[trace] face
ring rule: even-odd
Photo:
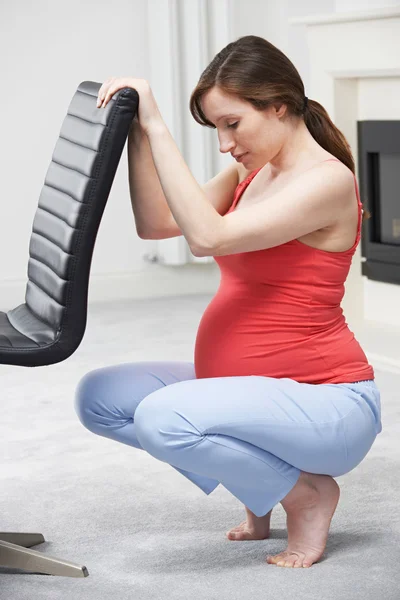
[[[283,116],[287,107],[283,105],[279,108],[272,106],[262,111],[255,110],[251,104],[233,96],[227,95],[215,87],[204,95],[201,101],[203,110],[208,119],[216,126],[221,153],[230,153],[234,155],[247,154],[240,160],[247,169],[255,169],[261,167],[271,160],[278,154],[287,133],[287,126],[283,124]]]

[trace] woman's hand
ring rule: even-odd
[[[163,120],[149,84],[146,79],[137,79],[129,77],[117,78],[111,77],[103,83],[98,93],[97,107],[100,108],[106,106],[114,94],[119,90],[126,87],[130,87],[138,92],[139,96],[138,115],[139,122],[144,132],[147,133],[150,125]]]

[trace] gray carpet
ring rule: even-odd
[[[284,569],[265,563],[266,555],[277,553],[286,547],[285,513],[280,503],[273,509],[270,540],[237,542],[226,539],[225,532],[245,519],[244,506],[220,484],[209,497],[170,466],[141,451],[95,435],[84,428],[75,414],[73,400],[77,383],[88,371],[112,364],[149,360],[193,360],[194,339],[199,320],[211,296],[179,296],[90,306],[86,332],[81,347],[66,361],[49,367],[29,368],[0,365],[0,384],[3,415],[0,424],[1,465],[0,470],[0,531],[41,532],[47,541],[35,550],[87,566],[90,576],[84,579],[46,576],[0,567],[0,600],[75,600],[130,599],[246,599],[255,598],[308,600],[313,599],[400,599],[400,456],[400,433],[399,374],[376,370],[376,381],[381,391],[383,429],[364,461],[353,471],[336,479],[341,489],[341,499],[333,519],[324,558],[309,569]]]

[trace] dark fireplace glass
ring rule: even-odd
[[[363,232],[361,240],[362,257],[366,259],[361,262],[361,272],[371,280],[397,284],[400,284],[400,120],[371,120],[357,122],[358,142],[358,167],[360,198],[364,205],[371,212],[371,219],[363,221]]]
[[[379,186],[378,193],[380,199],[379,232],[378,230],[379,242],[383,243],[400,245],[400,154],[387,154],[379,152],[379,176],[376,180]]]

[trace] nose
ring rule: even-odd
[[[232,138],[232,137],[228,132],[224,132],[218,131],[219,149],[221,153],[230,153],[234,150],[235,146],[235,142]]]
[[[230,153],[233,151],[234,147],[234,145],[232,144],[220,144],[220,152],[223,153]]]

